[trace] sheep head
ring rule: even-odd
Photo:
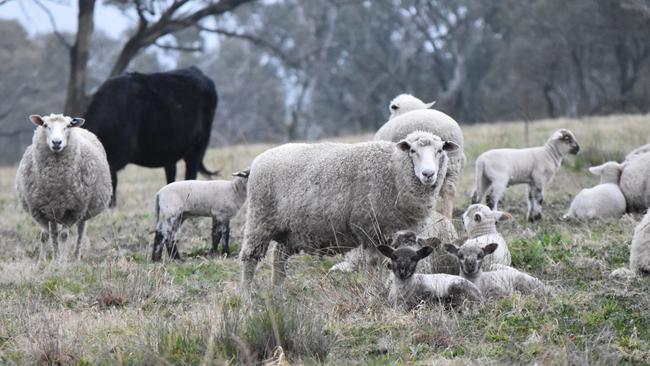
[[[70,128],[79,127],[86,121],[83,118],[71,117],[60,114],[50,114],[49,116],[31,115],[29,117],[32,122],[44,130],[47,144],[51,151],[55,153],[61,152],[67,145],[70,132]]]
[[[574,134],[570,130],[566,129],[559,129],[553,133],[549,140],[549,142],[553,143],[562,155],[570,154],[575,155],[580,151],[580,147]]]
[[[406,280],[412,277],[416,270],[418,262],[422,259],[427,257],[433,252],[433,248],[426,246],[417,250],[410,247],[402,247],[395,249],[389,246],[382,245],[377,247],[380,252],[391,260],[390,267],[391,270],[398,279],[402,280]]]
[[[404,139],[397,143],[398,148],[408,154],[413,164],[414,173],[421,183],[435,188],[442,159],[446,152],[456,151],[460,148],[456,143],[449,141],[443,141],[437,136],[427,132],[417,131],[411,133]]]
[[[467,243],[459,247],[453,244],[445,244],[444,247],[447,252],[457,257],[459,262],[460,269],[463,274],[470,277],[475,276],[481,271],[481,262],[486,255],[491,254],[498,248],[498,243],[491,243],[483,246],[473,243]]]

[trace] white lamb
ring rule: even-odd
[[[631,152],[626,158],[625,165],[622,171],[619,185],[624,196],[625,196],[628,212],[643,212],[650,207],[650,152],[647,151],[648,144]]]
[[[485,198],[491,210],[497,210],[498,204],[507,187],[518,184],[527,184],[529,188],[528,193],[528,210],[527,217],[528,221],[535,221],[541,219],[541,207],[544,195],[544,189],[552,180],[555,174],[559,169],[562,159],[568,154],[577,154],[580,148],[576,139],[572,132],[566,129],[561,129],[554,132],[544,146],[521,149],[494,149],[483,153],[476,159],[476,185],[471,197],[472,203],[481,203]]]
[[[650,276],[650,208],[639,223],[635,228],[630,251],[629,269],[625,268],[618,269],[612,272],[611,276],[614,277],[630,278],[636,275],[643,276]]]
[[[246,199],[247,193],[247,180],[250,170],[233,173],[234,179],[230,181],[221,180],[205,181],[189,180],[170,183],[159,190],[155,198],[156,226],[152,257],[152,261],[160,261],[164,245],[170,257],[174,259],[181,259],[176,244],[177,236],[184,221],[189,217],[212,217],[212,243],[210,254],[216,255],[219,242],[223,239],[222,255],[230,256],[229,240],[230,232],[230,221],[238,212]]]
[[[482,295],[487,298],[492,298],[506,296],[516,291],[526,294],[550,294],[545,285],[538,279],[511,267],[499,266],[497,270],[491,271],[483,272],[481,268],[482,261],[484,257],[494,252],[498,247],[498,243],[491,243],[485,246],[465,242],[460,248],[452,244],[445,244],[445,247],[448,252],[456,255],[459,261],[460,272],[460,276],[475,284],[480,290]]]
[[[344,252],[359,246],[371,249],[385,237],[405,228],[412,228],[428,217],[435,203],[434,199],[444,177],[438,172],[446,165],[448,158],[444,152],[458,149],[458,145],[427,132],[414,132],[398,143],[377,141],[354,144],[327,143],[309,144],[287,144],[266,151],[254,159],[249,177],[247,214],[243,245],[240,255],[242,266],[241,290],[245,295],[249,295],[257,263],[266,254],[270,241],[277,241],[272,274],[272,283],[277,286],[284,280],[287,257],[302,250],[306,252]]]
[[[77,224],[77,239],[74,255],[76,259],[80,259],[80,248],[87,221],[105,210],[108,206],[112,192],[109,168],[104,148],[94,134],[79,127],[84,124],[84,119],[71,117],[60,114],[51,114],[47,116],[31,115],[30,119],[37,127],[34,133],[32,143],[26,150],[19,165],[16,180],[16,191],[23,207],[42,228],[39,256],[39,261],[45,258],[43,243],[50,237],[53,250],[53,257],[58,258],[59,224],[68,227]]]
[[[497,243],[498,247],[494,252],[484,257],[482,261],[484,270],[493,270],[498,265],[510,266],[511,262],[511,256],[506,242],[502,235],[497,231],[496,223],[506,221],[512,218],[510,214],[500,211],[494,211],[482,204],[474,204],[469,206],[462,216],[465,229],[468,235],[467,243],[474,243],[478,245],[483,246],[493,243]]]
[[[623,215],[626,209],[626,200],[619,186],[620,176],[624,165],[611,161],[598,166],[589,168],[589,170],[592,174],[600,176],[600,183],[594,187],[581,190],[576,196],[572,202],[568,211],[563,217],[563,219],[572,218],[586,219],[595,218],[605,218],[612,217],[617,218]]]
[[[380,140],[397,142],[403,139],[409,134],[416,131],[425,131],[440,137],[444,141],[451,141],[460,147],[453,151],[448,151],[449,163],[446,171],[441,171],[445,178],[440,193],[443,199],[442,214],[449,218],[452,218],[456,189],[462,175],[465,162],[463,133],[456,121],[444,113],[433,109],[428,109],[432,104],[425,103],[410,95],[402,94],[391,101],[391,106],[401,106],[394,113],[391,107],[391,118],[376,132],[374,140]]]
[[[455,306],[465,301],[481,301],[482,299],[479,289],[469,281],[458,276],[446,274],[416,274],[416,269],[419,261],[433,253],[433,248],[425,246],[417,250],[411,247],[406,246],[395,249],[389,246],[382,245],[377,248],[383,255],[390,259],[391,278],[388,280],[391,284],[389,298],[390,302],[395,306],[413,307],[423,301],[430,302],[449,302]]]

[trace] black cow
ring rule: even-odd
[[[117,172],[130,163],[148,167],[164,167],[168,184],[175,180],[177,160],[184,159],[186,166],[185,179],[196,179],[197,171],[207,175],[214,175],[219,173],[207,170],[202,161],[209,141],[212,123],[218,100],[214,83],[197,68],[193,66],[189,68],[158,73],[144,74],[133,72],[111,78],[104,82],[94,95],[84,116],[86,120],[84,127],[96,134],[106,150],[112,179],[113,191],[111,205],[115,204],[117,180]]]

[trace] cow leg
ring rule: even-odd
[[[176,177],[176,165],[177,164],[173,163],[164,167],[167,181],[167,184],[174,182]]]
[[[188,180],[192,180],[196,179],[198,170],[199,163],[199,159],[198,156],[191,156],[189,157],[184,159],[186,167],[186,172],[185,179]]]
[[[117,173],[115,170],[111,170],[110,173],[111,177],[112,189],[112,196],[110,202],[109,207],[115,207],[116,203],[116,189],[118,181],[117,178]]]

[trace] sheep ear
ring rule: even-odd
[[[502,211],[493,211],[495,218],[496,221],[499,222],[507,221],[513,218],[513,217],[510,213]]]
[[[474,221],[480,223],[482,221],[482,217],[480,213],[475,213],[474,216]]]
[[[496,243],[491,243],[482,248],[485,255],[492,254],[498,248],[498,244]]]
[[[417,256],[419,260],[420,260],[427,257],[428,256],[433,252],[433,248],[428,246],[425,246],[417,251]]]
[[[30,115],[29,118],[33,124],[37,125],[38,126],[42,126],[44,122],[41,116],[39,115]]]
[[[452,244],[446,243],[448,244],[444,244],[444,249],[449,253],[455,255],[457,255],[459,248],[456,246]]]
[[[402,151],[409,151],[411,147],[408,141],[404,140],[402,140],[396,144]]]
[[[243,171],[239,171],[232,174],[232,176],[235,176],[244,178],[248,178],[250,173],[250,168]]]
[[[385,245],[381,245],[376,248],[383,254],[383,255],[393,260],[396,258],[394,254],[394,249],[391,247]]]
[[[441,243],[440,239],[436,237],[433,237],[425,239],[423,238],[418,238],[418,243],[421,247],[425,247],[428,246],[434,248],[438,247]]]
[[[604,164],[601,165],[589,168],[589,172],[590,172],[595,175],[601,175],[604,168]]]
[[[619,169],[622,171],[623,170],[627,167],[628,163],[628,161],[626,161],[624,162],[619,164]]]
[[[456,151],[459,149],[459,145],[451,141],[445,141],[443,145],[443,150],[451,152]]]
[[[71,127],[80,127],[85,123],[85,119],[77,117],[72,117],[70,124]]]
[[[426,108],[428,109],[432,107],[432,106],[436,104],[436,101],[433,101],[429,103],[425,103]]]

